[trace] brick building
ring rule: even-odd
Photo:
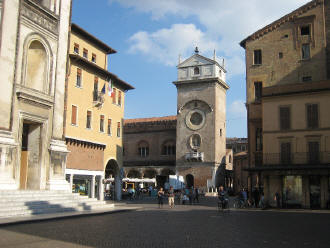
[[[330,104],[330,54],[329,50],[330,40],[330,0],[315,0],[286,15],[254,33],[241,42],[241,46],[246,50],[246,69],[247,107],[248,115],[249,167],[248,171],[256,176],[256,180],[250,182],[251,187],[256,185],[264,188],[266,199],[271,206],[275,206],[274,196],[277,192],[281,198],[281,204],[288,207],[325,208],[329,200],[330,190],[330,119],[328,108]]]
[[[185,185],[189,187],[194,186],[205,190],[223,185],[232,186],[232,178],[229,174],[232,169],[232,152],[226,150],[226,92],[229,87],[226,83],[226,71],[223,64],[221,66],[214,58],[210,59],[200,55],[196,47],[195,54],[178,65],[178,80],[172,83],[176,86],[178,92],[177,105],[177,115],[168,117],[125,120],[124,135],[124,147],[125,151],[124,164],[127,177],[132,169],[144,172],[151,167],[159,176],[168,176],[173,174],[182,179]]]

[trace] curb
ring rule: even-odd
[[[139,207],[122,207],[118,208],[114,207],[114,208],[107,210],[94,211],[68,212],[57,213],[53,214],[49,214],[30,216],[11,217],[7,218],[1,218],[0,221],[0,227],[24,223],[40,222],[44,221],[62,219],[73,218],[86,217],[96,215],[101,215],[118,213],[122,212],[135,211],[141,208]]]

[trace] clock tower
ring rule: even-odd
[[[191,187],[206,188],[218,186],[222,184],[221,175],[225,168],[226,146],[226,91],[230,88],[226,83],[226,71],[224,67],[224,61],[220,64],[216,61],[215,54],[213,60],[200,55],[196,46],[195,54],[178,65],[178,79],[174,83],[177,89],[177,118],[176,153],[176,162],[177,174],[184,177],[186,186]]]

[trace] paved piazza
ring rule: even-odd
[[[233,210],[223,213],[217,211],[215,207],[215,200],[203,200],[202,205],[178,206],[170,210],[166,204],[160,211],[154,201],[139,201],[129,205],[142,207],[138,210],[82,217],[67,218],[30,223],[9,225],[0,227],[0,248],[13,247],[35,248],[42,247],[153,247],[249,247],[297,247],[330,248],[330,242],[330,214],[300,211],[296,212],[278,211],[241,211]]]

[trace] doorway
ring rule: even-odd
[[[313,209],[317,209],[321,208],[321,197],[320,190],[321,192],[320,181],[320,177],[318,176],[310,176],[309,178],[310,196],[310,207]]]
[[[20,189],[24,190],[25,189],[40,190],[40,184],[41,170],[40,165],[41,143],[41,124],[37,124],[32,122],[24,121],[22,129],[21,155],[20,180]]]
[[[190,174],[189,174],[187,175],[186,176],[186,187],[189,188],[194,187],[194,176]]]

